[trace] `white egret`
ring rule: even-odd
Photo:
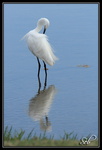
[[[30,51],[37,57],[38,65],[38,80],[40,81],[39,75],[41,66],[40,63],[39,59],[41,59],[42,60],[44,64],[45,74],[46,76],[45,77],[47,81],[47,70],[46,66],[45,62],[46,63],[51,66],[53,66],[55,62],[58,58],[54,55],[53,50],[51,46],[48,41],[48,37],[45,34],[46,29],[49,27],[50,23],[48,19],[46,18],[42,18],[40,19],[39,19],[37,23],[37,27],[34,29],[28,32],[23,38],[24,39],[26,39],[27,44]],[[44,28],[43,34],[39,33],[41,30],[43,26]],[[46,87],[46,83],[45,81],[45,85]],[[41,82],[40,85],[41,87]]]

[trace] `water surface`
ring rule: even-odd
[[[64,130],[68,133],[75,132],[73,133],[78,134],[78,138],[84,137],[90,134],[98,135],[98,4],[4,4],[4,126],[11,126],[19,132],[21,128],[26,131],[27,135],[34,127],[34,131],[38,135],[46,131],[47,136],[54,135],[54,138],[57,139],[64,135]],[[49,40],[55,51],[55,54],[59,59],[53,67],[47,65],[48,71],[48,76],[47,85],[45,91],[43,91],[44,83],[44,71],[43,62],[40,74],[40,78],[42,85],[40,94],[37,94],[39,86],[38,87],[37,70],[37,62],[35,57],[31,53],[28,49],[26,43],[20,39],[29,31],[36,27],[37,20],[42,17],[47,17],[50,21],[50,26],[45,33],[49,36]]]

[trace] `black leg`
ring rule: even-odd
[[[45,78],[44,89],[46,88],[47,82],[47,70],[45,62],[43,60],[44,66],[45,74]]]
[[[38,79],[39,85],[38,94],[40,91],[41,86],[40,77],[40,69],[41,67],[40,62],[38,57],[37,56],[38,66]]]

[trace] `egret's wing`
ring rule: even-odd
[[[29,36],[29,32],[20,39],[23,40],[25,39],[26,40]]]
[[[53,50],[49,42],[48,43],[48,39],[47,36],[46,36],[42,38],[40,42],[41,51],[39,53],[40,55],[42,51],[42,54],[40,58],[50,65],[52,66],[55,62],[57,59],[58,58],[54,55]]]
[[[54,64],[55,60],[59,59],[54,55],[53,50],[50,44],[49,44],[47,36],[44,34],[40,34],[34,31],[30,31],[30,32],[26,34],[23,38],[24,39],[26,39],[28,46],[28,47],[33,54],[47,63],[52,66]]]

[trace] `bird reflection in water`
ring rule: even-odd
[[[46,131],[51,131],[51,123],[48,118],[48,114],[52,103],[57,90],[56,89],[54,85],[51,85],[46,89],[45,85],[44,87],[43,91],[42,89],[41,91],[39,87],[38,92],[30,101],[29,106],[29,116],[35,121],[39,121],[40,127],[41,130]]]

